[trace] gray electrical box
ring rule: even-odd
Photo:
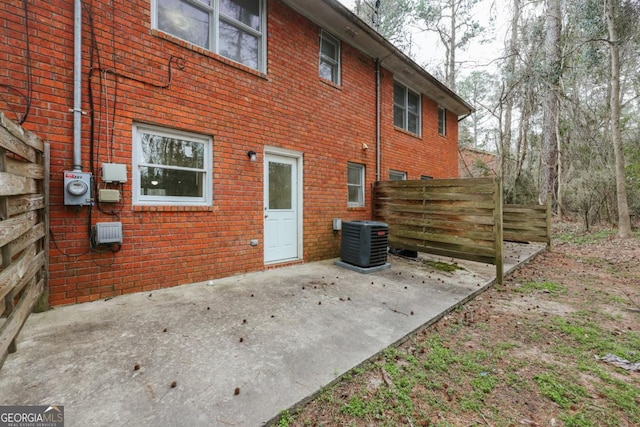
[[[74,205],[79,206],[90,205],[93,199],[91,192],[91,172],[65,171],[64,174],[64,205]]]
[[[105,244],[122,243],[122,222],[105,222],[103,223],[95,223],[95,243],[100,244]]]
[[[123,183],[127,182],[127,172],[125,164],[107,163],[102,163],[102,181],[106,183]]]

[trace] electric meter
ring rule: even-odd
[[[91,173],[86,172],[68,171],[64,171],[64,201],[65,205],[88,205],[92,203],[91,188]]]

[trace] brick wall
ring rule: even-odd
[[[73,44],[73,1],[57,0],[29,6],[29,41],[26,37],[24,15],[19,4],[0,0],[0,40],[4,46],[17,46],[0,53],[7,66],[0,67],[0,83],[7,83],[27,92],[25,51],[28,42],[31,49],[33,85],[31,112],[24,126],[51,143],[51,197],[50,300],[53,305],[83,302],[133,292],[145,291],[263,269],[263,150],[266,145],[303,152],[304,236],[304,262],[339,256],[339,237],[332,232],[331,218],[368,219],[371,214],[371,192],[367,190],[365,208],[347,208],[347,161],[366,164],[366,189],[376,180],[375,65],[373,60],[343,43],[342,47],[342,86],[330,84],[318,78],[318,27],[276,0],[268,2],[268,71],[264,75],[151,29],[148,0],[84,2],[83,23],[83,110],[90,112],[89,72],[91,65],[147,82],[166,84],[169,59],[172,55],[186,60],[185,70],[174,69],[171,85],[164,89],[99,71],[91,73],[94,105],[94,151],[100,162],[126,163],[129,179],[123,188],[124,203],[113,216],[92,208],[90,224],[117,219],[123,223],[124,242],[119,252],[96,253],[88,250],[88,209],[63,206],[62,172],[72,168]],[[155,124],[213,137],[213,206],[209,208],[132,206],[131,175],[132,126],[135,122]],[[457,117],[447,116],[447,137],[437,135],[437,105],[423,95],[423,135],[419,138],[393,128],[393,76],[385,70],[382,80],[382,179],[388,179],[388,169],[406,171],[409,178],[457,176]],[[89,170],[90,113],[83,117],[83,170]],[[24,109],[24,102],[13,94],[7,107],[0,100],[0,110]],[[258,152],[258,162],[249,162],[245,154],[249,149]],[[259,239],[259,246],[249,246],[250,239]]]

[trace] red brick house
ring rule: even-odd
[[[458,177],[458,121],[473,109],[335,0],[53,0],[46,2],[0,0],[0,109],[51,144],[50,223],[50,303],[69,304],[200,281],[294,263],[338,257],[340,234],[333,231],[332,221],[371,218],[371,185],[375,180]]]
[[[469,178],[492,177],[498,176],[499,162],[497,154],[469,147],[461,147],[459,151],[459,176],[462,178]]]

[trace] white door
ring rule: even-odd
[[[298,158],[271,154],[266,154],[265,159],[265,189],[264,212],[265,236],[264,235],[265,263],[274,263],[299,258],[298,189]]]

